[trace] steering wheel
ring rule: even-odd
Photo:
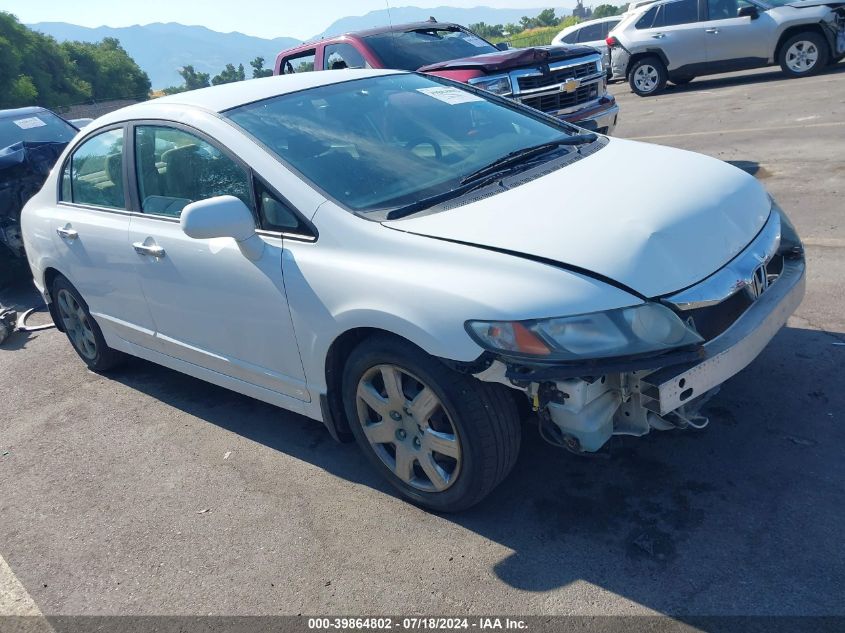
[[[404,145],[405,150],[411,151],[420,145],[429,145],[434,149],[435,159],[439,161],[442,160],[442,148],[437,142],[429,137],[420,136],[422,137],[413,138]]]

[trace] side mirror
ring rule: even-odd
[[[496,43],[496,48],[501,51],[506,51],[510,49],[510,47],[509,43],[505,42],[501,42],[497,44]]]
[[[738,13],[738,17],[749,17],[753,20],[759,18],[759,11],[756,6],[744,6],[739,9]]]
[[[195,202],[187,205],[181,213],[180,222],[183,232],[190,237],[196,239],[206,239],[224,237],[232,237],[244,255],[253,261],[260,258],[265,244],[256,233],[256,225],[251,211],[241,200],[233,196],[225,195]]]

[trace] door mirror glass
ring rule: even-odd
[[[185,234],[192,238],[199,239],[206,239],[224,237],[230,237],[239,242],[247,240],[254,236],[256,228],[252,213],[248,207],[238,198],[228,195],[224,195],[203,200],[189,204],[183,208],[180,218],[180,223]]]
[[[739,8],[738,13],[738,17],[749,17],[753,20],[759,18],[759,12],[756,6],[750,5],[744,5]]]
[[[497,44],[496,43],[496,48],[501,51],[506,51],[510,49],[510,45],[506,42],[501,42]]]

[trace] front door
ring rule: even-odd
[[[265,237],[264,255],[256,262],[243,255],[232,238],[194,240],[183,233],[178,219],[183,208],[191,202],[221,195],[234,195],[254,209],[251,179],[244,167],[204,137],[180,127],[140,125],[134,127],[134,152],[140,212],[131,218],[128,240],[135,251],[138,275],[154,321],[158,351],[216,372],[305,401],[310,400],[287,301],[282,273],[282,238]]]
[[[740,17],[738,13],[741,8],[754,6],[744,0],[707,0],[708,18],[703,24],[709,72],[722,72],[764,66],[773,54],[772,44],[775,40],[776,24],[769,14],[760,9],[757,18],[753,19],[749,16]]]

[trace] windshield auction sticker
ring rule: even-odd
[[[13,123],[22,129],[30,129],[39,127],[43,127],[47,125],[46,123],[37,117],[23,118],[25,119],[14,120]]]
[[[453,105],[471,102],[480,102],[484,101],[481,97],[457,88],[449,87],[431,87],[429,88],[418,88],[417,91],[444,102]]]

